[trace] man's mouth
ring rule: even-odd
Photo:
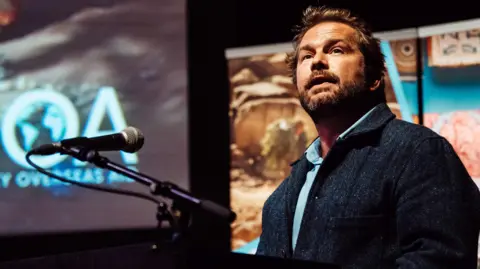
[[[324,83],[335,83],[335,80],[329,77],[319,76],[317,76],[310,81],[309,85],[309,89],[317,85],[320,85]]]

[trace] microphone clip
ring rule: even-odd
[[[88,162],[95,164],[102,158],[99,154],[98,151],[87,147],[74,147],[62,146],[61,149],[60,153],[69,155],[81,161]]]

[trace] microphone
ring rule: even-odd
[[[31,150],[32,155],[49,155],[61,152],[63,152],[63,148],[70,148],[77,147],[86,148],[99,151],[122,151],[130,153],[133,153],[141,149],[144,143],[144,137],[142,132],[138,129],[134,127],[127,127],[119,133],[89,138],[85,137],[77,137],[63,140],[59,142],[49,144],[45,144]]]

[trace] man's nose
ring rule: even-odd
[[[319,70],[328,69],[328,63],[326,55],[322,53],[317,53],[313,59],[311,63],[311,70]]]

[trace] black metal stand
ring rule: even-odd
[[[151,250],[155,252],[161,252],[167,250],[172,252],[172,254],[176,254],[181,253],[183,245],[183,237],[182,232],[178,227],[178,220],[170,211],[167,204],[160,202],[157,207],[156,220],[157,218],[157,237],[151,246]],[[166,222],[170,224],[168,236],[166,238],[164,232],[166,230],[163,224]]]
[[[207,200],[202,200],[193,196],[188,192],[169,182],[163,182],[141,173],[132,170],[124,166],[117,164],[102,156],[95,150],[84,148],[63,148],[63,154],[67,154],[79,160],[89,162],[99,167],[113,171],[128,177],[140,183],[149,187],[152,194],[169,198],[173,201],[170,209],[167,204],[162,202],[158,204],[156,216],[159,229],[163,229],[163,223],[166,222],[170,223],[172,233],[167,245],[181,248],[190,237],[189,232],[189,228],[191,221],[191,211],[199,209],[204,212],[208,212],[231,223],[235,218],[235,213],[224,207]],[[166,241],[162,239],[160,244],[156,244],[151,247],[156,250]]]

